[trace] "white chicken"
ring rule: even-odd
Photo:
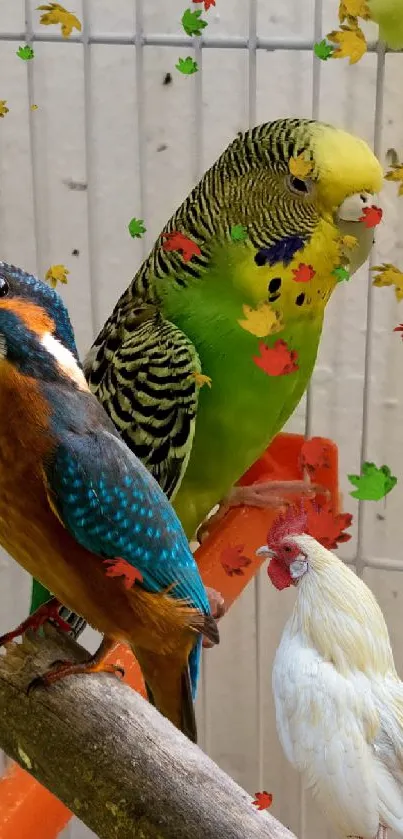
[[[326,817],[339,834],[369,839],[385,837],[388,827],[403,835],[403,685],[396,672],[387,628],[381,610],[369,588],[345,564],[306,533],[307,521],[302,509],[296,516],[291,510],[273,525],[268,536],[268,544],[257,551],[258,555],[271,557],[267,573],[276,588],[281,589],[297,585],[297,597],[293,613],[286,626],[274,661],[273,686],[278,734],[287,759],[302,775]]]

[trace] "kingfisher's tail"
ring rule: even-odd
[[[151,703],[193,742],[197,743],[197,730],[194,707],[190,662],[184,662],[182,657],[166,654],[157,654],[148,650],[135,648],[134,652],[142,671],[146,686],[148,698]],[[201,648],[199,641],[193,649],[199,648],[199,658]]]

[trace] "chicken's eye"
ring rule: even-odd
[[[291,546],[285,545],[284,546],[284,551],[287,552],[291,552],[292,550]]]

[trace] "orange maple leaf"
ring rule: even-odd
[[[193,3],[204,3],[204,9],[207,13],[210,7],[214,7],[216,4],[216,0],[193,0]]]
[[[191,260],[193,256],[202,254],[198,244],[179,231],[174,231],[169,233],[163,233],[161,238],[165,239],[163,246],[164,250],[169,251],[177,251],[181,253],[184,261],[187,262]]]
[[[136,581],[143,582],[143,577],[141,572],[128,562],[120,557],[115,559],[108,559],[103,561],[105,565],[109,565],[106,571],[106,576],[111,577],[124,577],[124,585],[126,589],[131,589],[134,585]]]
[[[304,504],[308,519],[307,533],[312,536],[327,549],[332,549],[337,548],[339,544],[351,540],[351,534],[345,533],[344,530],[352,525],[352,515],[348,513],[343,513],[335,514],[332,509],[331,502],[326,502],[320,503],[316,500],[305,500]]]
[[[242,569],[250,565],[252,560],[242,554],[245,545],[235,545],[233,546],[227,546],[222,552],[220,558],[221,565],[229,576],[244,576]]]
[[[329,450],[327,446],[323,444],[323,439],[317,436],[303,442],[300,453],[300,463],[302,468],[306,468],[308,472],[312,473],[317,469],[325,467],[329,467]]]
[[[400,324],[396,327],[395,327],[393,331],[395,332],[399,332],[403,333],[403,328],[403,324]],[[403,339],[403,334],[402,335],[402,341]]]
[[[289,374],[299,369],[297,362],[297,352],[294,350],[290,350],[287,344],[284,340],[280,339],[275,342],[273,347],[269,348],[262,342],[259,343],[259,348],[260,356],[253,356],[254,363],[268,375],[272,376],[276,376]]]
[[[312,266],[306,264],[300,263],[297,269],[292,269],[294,275],[293,279],[297,282],[308,282],[314,277],[316,273]]]
[[[273,798],[272,794],[265,791],[255,793],[255,800],[251,803],[259,810],[263,810],[267,809],[271,806]]]
[[[370,229],[378,225],[381,221],[383,214],[382,209],[373,205],[369,207],[364,207],[362,215],[359,219],[359,221],[363,222],[366,228]]]

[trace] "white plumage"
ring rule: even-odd
[[[370,839],[389,826],[403,835],[403,685],[396,673],[388,632],[381,610],[369,588],[334,555],[309,536],[286,536],[276,551],[262,548],[258,553],[277,557],[273,561],[279,568],[282,562],[290,574],[290,580],[297,583],[297,598],[293,613],[285,628],[274,662],[273,685],[278,733],[287,758],[302,775],[322,810],[337,831],[344,836],[358,836]]]

